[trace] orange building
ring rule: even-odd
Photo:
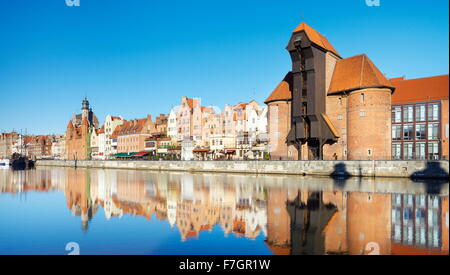
[[[111,138],[117,137],[117,153],[132,153],[141,152],[145,150],[145,140],[152,136],[157,131],[155,126],[150,115],[143,119],[137,119],[126,121],[121,125],[117,126]]]
[[[286,208],[286,204],[289,199],[288,195],[288,191],[282,188],[271,188],[268,194],[267,209],[267,238],[266,242],[268,246],[274,254],[281,255],[288,255],[292,252],[290,250],[291,244],[291,222],[289,214]]]
[[[65,193],[67,206],[74,216],[80,216],[83,231],[88,230],[89,222],[95,214],[98,209],[98,205],[92,202],[90,191],[90,184],[91,180],[90,173],[85,170],[67,170],[66,180],[66,184],[64,190]]]
[[[69,121],[66,132],[66,159],[71,160],[87,160],[91,158],[91,133],[97,129],[98,129],[99,123],[97,118],[94,114],[92,110],[89,106],[89,101],[85,98],[82,103],[82,113],[73,116],[72,120]]]

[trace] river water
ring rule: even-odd
[[[338,179],[315,177],[225,174],[200,174],[122,170],[42,168],[26,171],[0,170],[0,254],[160,254],[194,255],[203,254],[236,255],[365,254],[448,254],[449,225],[448,208],[448,182],[415,182],[408,179],[372,179],[344,178]]]

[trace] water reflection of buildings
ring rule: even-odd
[[[203,175],[105,170],[38,169],[21,173],[0,173],[0,192],[15,193],[30,191],[46,192],[53,190],[64,191],[68,208],[73,215],[80,217],[82,230],[88,230],[89,223],[102,207],[106,219],[119,218],[125,215],[140,216],[150,220],[154,217],[166,221],[180,232],[182,242],[198,237],[202,231],[210,231],[218,225],[226,235],[232,234],[254,240],[259,236],[265,237],[267,245],[274,254],[369,254],[369,243],[376,243],[381,254],[448,254],[448,195],[433,195],[415,191],[410,194],[382,191],[366,192],[328,188],[320,190],[287,183],[287,177],[274,177]]]
[[[370,244],[376,244],[378,252],[382,254],[448,254],[448,196],[443,197],[431,195],[385,194],[349,192],[299,192],[295,194],[289,190],[270,190],[268,213],[268,235],[267,242],[272,251],[277,254],[350,254],[354,255],[367,254],[371,253]]]
[[[18,171],[4,170],[0,170],[0,193],[6,193],[17,194],[29,191],[44,192],[55,191],[59,191],[64,189],[64,181],[66,177],[65,171],[57,170],[26,170]]]

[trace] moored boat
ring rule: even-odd
[[[15,170],[22,170],[34,168],[34,161],[31,160],[27,157],[22,156],[18,154],[13,154],[13,155],[10,161],[10,166]]]

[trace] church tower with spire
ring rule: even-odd
[[[75,114],[69,123],[67,127],[66,134],[66,151],[67,153],[66,158],[70,160],[85,160],[90,159],[91,155],[91,150],[90,139],[91,133],[97,129],[99,124],[97,118],[93,112],[89,102],[86,97],[82,102],[81,114]]]
[[[89,114],[90,110],[89,106],[89,102],[86,97],[85,97],[83,101],[82,102],[82,120],[86,119],[89,120]]]

